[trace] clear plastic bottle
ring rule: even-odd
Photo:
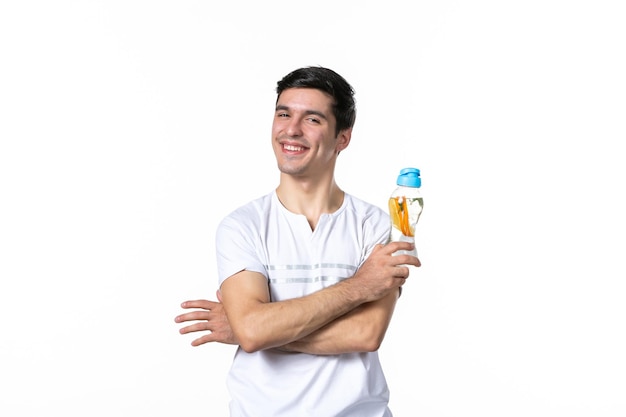
[[[415,229],[423,208],[423,199],[420,188],[421,184],[420,170],[416,168],[405,168],[401,170],[396,183],[398,186],[392,193],[389,200],[389,212],[391,219],[391,224],[390,241],[396,241],[415,242]],[[394,254],[407,253],[417,257],[417,249],[412,251],[399,251]]]

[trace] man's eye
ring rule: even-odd
[[[286,113],[279,113],[278,112],[277,117],[281,118],[282,117],[288,117],[288,114]]]
[[[316,118],[309,118],[308,120],[313,123],[319,124],[320,122],[320,120]]]

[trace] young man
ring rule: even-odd
[[[395,251],[412,249],[412,243],[388,242],[390,218],[382,209],[344,193],[335,182],[334,173],[338,154],[349,146],[356,113],[353,88],[338,73],[322,67],[307,67],[293,71],[278,82],[276,107],[272,130],[272,144],[280,174],[279,185],[274,191],[235,210],[220,223],[216,236],[219,285],[218,302],[203,300],[186,301],[181,307],[199,309],[177,316],[176,322],[198,321],[181,329],[181,333],[211,331],[193,342],[194,347],[209,342],[239,344],[227,381],[231,398],[230,417],[288,417],[303,416],[326,417],[390,417],[388,388],[377,352],[390,322],[401,287],[409,275],[408,265],[421,266],[418,258],[407,255],[392,256]]]

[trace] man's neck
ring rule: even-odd
[[[338,210],[343,203],[344,196],[344,192],[338,187],[333,178],[329,181],[319,182],[296,178],[281,174],[281,180],[276,192],[277,196],[284,207],[291,212],[304,215],[307,219],[313,231],[321,215],[325,213],[332,213]]]

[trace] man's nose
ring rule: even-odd
[[[301,136],[302,134],[301,121],[295,118],[291,119],[289,124],[287,127],[287,134],[290,136]]]

